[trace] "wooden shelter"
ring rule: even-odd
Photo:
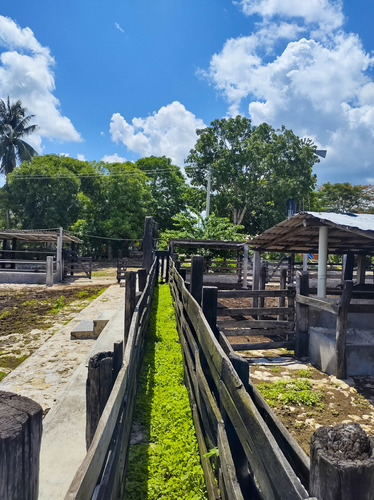
[[[318,296],[326,297],[327,255],[333,254],[348,255],[344,260],[345,270],[344,279],[352,279],[353,265],[353,256],[358,254],[358,283],[364,283],[364,255],[374,255],[374,214],[343,214],[319,212],[301,212],[282,222],[250,240],[249,244],[255,252],[274,251],[290,253],[295,252],[307,254],[312,253],[318,253]]]
[[[0,230],[0,240],[2,240],[2,245],[0,251],[0,282],[9,283],[34,283],[45,282],[47,273],[48,263],[47,265],[48,258],[52,258],[51,263],[52,269],[50,270],[52,282],[57,281],[61,281],[63,276],[63,260],[62,251],[63,245],[69,245],[73,247],[82,241],[61,228],[53,231],[41,230]],[[36,246],[41,243],[44,248],[41,249]]]

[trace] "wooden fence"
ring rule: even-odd
[[[175,306],[177,322],[184,357],[186,382],[189,390],[190,399],[206,480],[209,499],[224,499],[237,500],[247,498],[259,498],[284,500],[305,499],[309,497],[308,492],[309,462],[306,456],[277,419],[249,381],[249,365],[232,352],[224,336],[214,331],[215,324],[210,325],[203,312],[204,308],[209,312],[203,301],[211,294],[202,292],[202,308],[188,290],[181,276],[172,264],[170,271],[170,285]],[[217,474],[213,473],[212,460],[206,457],[207,452],[218,447],[219,455],[213,463]]]
[[[108,400],[98,424],[97,428],[86,456],[75,476],[66,495],[66,499],[90,499],[101,500],[122,498],[123,493],[132,419],[136,396],[139,372],[150,318],[152,297],[156,279],[156,260],[153,265],[148,275],[146,285],[137,303],[132,317],[124,352],[123,365],[119,372]],[[127,283],[133,280],[126,279]]]

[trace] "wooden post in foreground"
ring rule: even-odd
[[[295,351],[295,356],[298,360],[303,357],[307,357],[309,354],[309,308],[307,305],[301,304],[296,301],[296,314]],[[308,272],[304,271],[302,273],[298,273],[296,277],[296,294],[307,296],[309,296],[309,276]]]
[[[204,264],[204,260],[203,256],[193,256],[191,266],[191,284],[190,291],[191,295],[195,298],[199,305],[201,305],[202,299],[203,277]]]
[[[136,301],[136,273],[133,271],[127,271],[125,274],[125,308],[124,331],[124,345],[126,346],[127,341],[128,337],[133,313],[135,309]]]
[[[146,269],[138,269],[137,273],[138,275],[138,288],[139,292],[143,292],[144,289],[146,285],[147,277],[147,273]]]
[[[218,288],[213,286],[203,286],[202,299],[202,309],[206,319],[216,338],[218,338],[217,321],[217,306]]]
[[[374,500],[374,438],[369,438],[359,425],[354,424],[343,424],[333,427],[320,427],[312,436],[311,443],[310,496],[314,496],[320,500]]]
[[[336,377],[340,379],[345,379],[347,376],[346,349],[347,318],[348,314],[348,310],[352,294],[353,285],[353,281],[345,281],[342,294],[339,305],[336,324],[336,361],[337,365],[336,370]]]
[[[145,219],[144,231],[143,242],[143,248],[142,267],[146,269],[148,274],[152,264],[153,239],[152,237],[153,227],[153,218],[148,215]]]
[[[42,431],[42,407],[31,399],[8,392],[0,391],[0,500],[18,499],[23,500],[37,500],[39,491],[39,460]]]

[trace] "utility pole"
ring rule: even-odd
[[[208,168],[207,179],[207,187],[206,206],[206,216],[204,217],[208,218],[210,213],[210,200],[211,182],[211,166],[210,164]]]

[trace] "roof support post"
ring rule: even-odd
[[[243,274],[242,287],[243,289],[247,289],[248,287],[248,245],[246,242],[244,245],[243,268],[242,272]]]
[[[328,226],[320,226],[319,231],[319,240],[318,263],[318,275],[317,296],[320,298],[326,298],[327,276],[327,267],[328,245]]]
[[[62,281],[63,273],[62,251],[63,241],[63,228],[61,227],[60,226],[59,231],[57,238],[57,271],[58,281],[60,282]]]

